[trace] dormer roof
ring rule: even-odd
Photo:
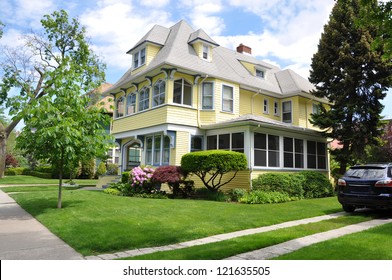
[[[127,53],[130,53],[141,45],[147,42],[149,42],[160,46],[164,46],[170,32],[170,29],[159,25],[154,25],[154,27],[144,36],[137,42],[135,46],[130,49]]]
[[[208,35],[207,35],[203,29],[198,29],[198,30],[192,33],[189,38],[188,43],[191,44],[199,40],[207,43],[214,46],[220,46]]]

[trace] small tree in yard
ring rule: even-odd
[[[242,153],[219,150],[211,150],[207,151],[202,151],[189,153],[184,155],[181,160],[181,167],[185,173],[192,173],[199,177],[207,189],[213,192],[218,191],[223,186],[231,182],[239,171],[247,169],[247,161],[246,156]],[[223,180],[224,175],[229,173],[233,171],[233,175],[227,179]]]
[[[33,155],[35,159],[45,161],[59,168],[59,185],[58,208],[61,208],[62,182],[65,168],[70,164],[75,164],[81,161],[97,157],[103,157],[108,149],[109,137],[106,133],[104,127],[110,121],[107,115],[100,109],[96,107],[87,107],[88,103],[88,98],[77,96],[78,88],[72,87],[67,88],[66,84],[57,94],[56,98],[52,99],[46,96],[39,99],[40,105],[34,107],[24,119],[26,125],[17,139],[17,146],[28,154]],[[67,79],[62,81],[67,84]]]

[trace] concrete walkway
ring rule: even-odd
[[[22,260],[26,259],[33,260],[106,260],[130,257],[162,251],[166,251],[184,248],[217,242],[243,236],[284,228],[327,220],[346,215],[345,213],[337,213],[282,223],[280,224],[217,235],[171,245],[157,247],[136,249],[109,254],[83,257],[72,248],[56,236],[23,209],[11,198],[7,194],[0,190],[0,260]],[[370,221],[348,226],[338,229],[320,233],[289,241],[279,244],[228,258],[234,260],[261,259],[269,259],[322,241],[365,230],[372,227],[392,222],[392,219],[377,219]]]
[[[19,206],[15,201],[2,191],[0,189],[0,259],[4,260],[80,260],[84,258],[72,248],[52,233],[28,213]]]
[[[342,228],[319,233],[304,237],[292,240],[286,242],[271,246],[258,250],[241,254],[227,258],[227,260],[262,260],[274,258],[284,254],[290,253],[299,249],[324,241],[331,239],[340,237],[349,234],[355,233],[392,222],[392,219],[377,219],[369,221],[347,226]]]

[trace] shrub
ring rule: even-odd
[[[53,168],[52,166],[44,165],[42,166],[37,166],[34,170],[38,172],[45,173],[51,173],[53,172]]]
[[[13,176],[17,175],[15,171],[16,170],[7,169],[4,171],[4,175],[7,176]]]
[[[212,191],[208,189],[204,188],[198,188],[196,189],[193,197],[199,199],[215,201],[224,202],[228,200],[226,194],[219,190],[217,191]]]
[[[19,164],[18,160],[11,154],[6,154],[6,156],[5,165],[8,166],[17,167]]]
[[[152,181],[152,177],[155,170],[152,168],[146,167],[142,168],[140,167],[136,167],[131,170],[130,177],[130,183],[134,193],[150,193],[159,192],[160,188],[160,184]]]
[[[241,198],[248,192],[244,189],[235,188],[237,189],[232,189],[226,192],[227,200],[229,202],[238,202],[240,198]]]
[[[50,179],[52,178],[52,174],[48,173],[44,173],[36,171],[28,170],[24,170],[23,173],[23,175],[27,175],[37,177],[46,179]]]
[[[173,197],[178,197],[180,196],[184,198],[190,196],[194,191],[194,182],[190,180],[186,180],[181,168],[182,167],[176,166],[172,166],[161,166],[156,169],[152,177],[152,180],[160,184],[167,183],[171,191],[172,191]]]
[[[90,179],[94,178],[95,174],[95,159],[89,159],[91,160],[86,160],[81,162],[81,168],[79,178],[82,179]]]
[[[247,160],[245,154],[231,151],[215,150],[210,150],[208,151],[204,151],[192,152],[184,155],[181,160],[181,167],[185,174],[192,173],[199,177],[203,183],[205,187],[211,191],[216,191],[221,187],[232,181],[236,175],[238,171],[247,169]],[[223,176],[230,172],[235,172],[229,179],[222,181]]]
[[[104,193],[118,196],[122,196],[122,192],[119,190],[115,188],[108,188],[103,191]]]
[[[14,168],[9,168],[5,170],[5,175],[10,175],[8,176],[15,175],[23,175],[23,172],[29,169],[22,167],[16,167]],[[6,174],[9,173],[11,174]]]
[[[252,190],[254,191],[247,192],[244,196],[239,199],[239,202],[249,204],[261,204],[278,203],[287,202],[295,200],[297,200],[297,198],[290,197],[287,193],[278,192],[276,191],[272,191]]]
[[[106,166],[104,162],[100,162],[97,169],[96,173],[96,177],[98,177],[102,175],[106,174],[107,168],[106,170]]]
[[[128,183],[130,178],[130,172],[128,171],[124,172],[123,171],[121,178],[121,182],[124,183]]]
[[[258,178],[252,180],[252,185],[254,190],[260,190],[268,192],[276,192],[285,193],[292,197],[303,198],[304,192],[302,185],[304,179],[302,175],[297,174],[279,173],[266,173],[258,176]]]
[[[106,174],[109,175],[118,175],[118,165],[113,163],[108,163],[107,166],[107,170]]]
[[[321,173],[314,171],[302,171],[298,173],[303,177],[303,184],[302,182],[304,193],[304,197],[307,198],[319,198],[331,196],[334,194],[334,190],[331,183],[326,176]]]

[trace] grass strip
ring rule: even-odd
[[[14,176],[7,176],[3,178],[0,178],[0,188],[2,184],[3,185],[15,185],[38,184],[53,184],[55,185],[59,183],[59,179],[48,179],[31,176],[23,175],[18,175]],[[95,185],[99,181],[95,179],[75,179],[73,180],[76,184],[81,185]],[[66,183],[68,179],[64,179],[64,183]]]
[[[87,191],[65,190],[63,194],[63,209],[57,209],[57,191],[40,191],[10,194],[19,204],[50,230],[83,255],[92,255],[173,244],[219,234],[282,223],[284,222],[339,212],[341,208],[335,197],[318,199],[304,200],[280,204],[258,205],[251,205],[198,200],[166,199],[150,199],[113,196],[94,191]]]
[[[392,244],[391,240],[392,224],[387,224],[369,229],[362,232],[350,234],[345,236],[312,245],[291,253],[280,256],[274,259],[281,260],[392,260]]]
[[[255,250],[274,245],[290,240],[321,232],[330,230],[369,220],[373,217],[370,215],[351,215],[349,216],[344,216],[324,221],[302,225],[256,234],[250,235],[213,243],[169,251],[158,252],[124,259],[145,260],[220,260],[235,255]]]
[[[0,188],[3,192],[8,193],[28,192],[45,191],[53,191],[58,190],[58,186],[14,186],[10,187],[6,187]],[[64,190],[74,190],[84,187],[82,186],[65,186],[61,188]]]

